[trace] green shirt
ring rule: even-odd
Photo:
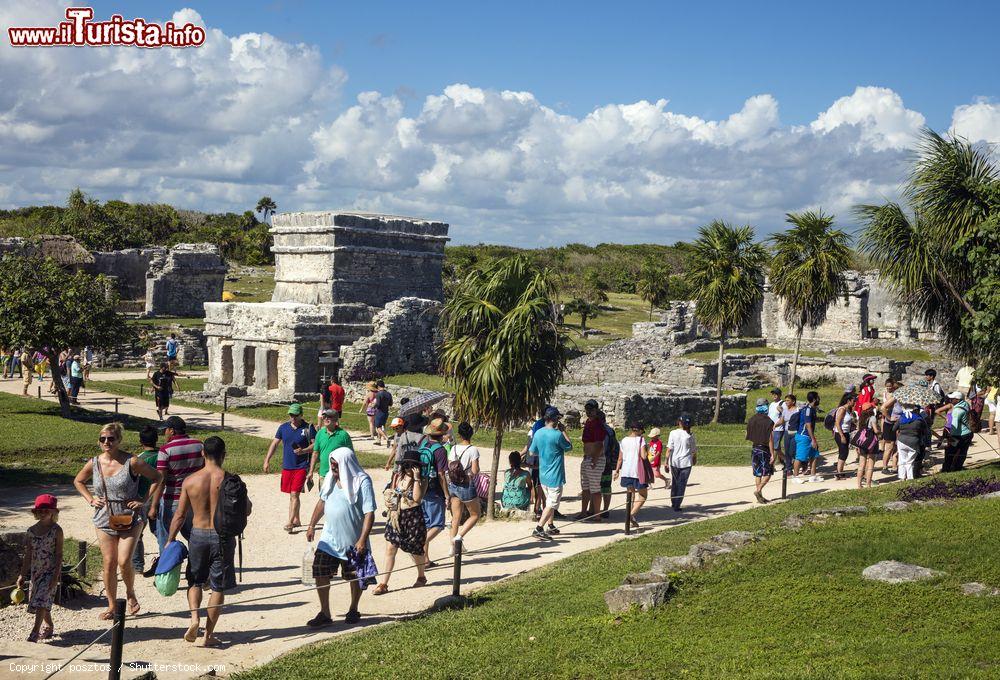
[[[952,426],[951,430],[953,435],[958,436],[963,436],[972,433],[969,423],[969,418],[968,414],[970,407],[966,401],[962,400],[955,405],[952,411]]]
[[[325,477],[329,469],[329,456],[332,451],[338,448],[345,447],[350,448],[353,452],[353,443],[347,431],[338,426],[331,434],[325,426],[318,430],[314,441],[314,451],[318,452],[319,460],[319,471],[320,477]]]
[[[138,454],[137,458],[151,467],[155,470],[157,466],[158,449],[152,449],[150,450],[145,450]],[[152,484],[146,477],[140,475],[139,479],[138,488],[139,497],[144,500]]]

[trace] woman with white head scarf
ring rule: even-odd
[[[316,583],[321,612],[306,625],[316,628],[332,624],[329,602],[329,586],[331,578],[339,571],[343,579],[350,581],[351,604],[344,621],[350,625],[360,620],[358,605],[362,590],[348,556],[352,548],[360,555],[370,551],[369,535],[373,526],[376,506],[372,480],[360,465],[353,451],[345,446],[332,451],[329,457],[330,467],[321,487],[320,498],[315,508],[306,533],[307,540],[312,543],[319,518],[323,518],[324,526],[316,551],[312,569]]]

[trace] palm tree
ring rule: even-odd
[[[267,221],[268,217],[276,212],[277,206],[271,197],[267,196],[263,196],[257,203],[255,211],[258,213],[262,213],[264,221]]]
[[[833,227],[834,216],[825,215],[821,212],[806,211],[801,213],[788,213],[786,221],[793,227],[770,237],[774,252],[769,271],[771,288],[784,302],[784,317],[787,323],[796,329],[796,343],[793,361],[790,390],[794,391],[803,332],[806,327],[815,328],[825,321],[829,306],[846,290],[844,273],[849,267],[852,260],[848,234]]]
[[[652,321],[652,313],[655,306],[664,304],[669,298],[669,275],[666,269],[660,266],[652,259],[648,259],[642,266],[636,284],[636,293],[645,301],[649,303],[649,321]]]
[[[440,323],[444,340],[440,348],[441,371],[455,388],[454,409],[461,418],[493,427],[495,432],[491,482],[488,501],[488,518],[494,518],[494,502],[503,435],[506,430],[530,419],[549,400],[559,381],[567,361],[567,339],[556,323],[556,312],[548,272],[536,269],[524,255],[518,255],[493,262],[484,269],[471,271],[445,305]]]
[[[719,355],[715,409],[713,422],[718,422],[720,417],[725,345],[728,336],[739,331],[749,320],[764,296],[762,271],[769,256],[764,246],[754,241],[754,231],[751,226],[733,227],[717,219],[699,230],[699,238],[694,242],[687,279],[693,288],[698,321],[719,337]]]
[[[988,259],[997,251],[993,229],[980,227],[1000,216],[1000,167],[981,149],[960,138],[945,138],[930,130],[924,130],[918,150],[918,158],[906,190],[911,212],[896,203],[858,206],[855,211],[865,226],[858,247],[879,269],[880,276],[896,293],[913,314],[926,325],[939,327],[952,353],[967,359],[978,358],[983,368],[989,363],[993,343],[977,341],[977,337],[995,337],[994,325],[983,321],[981,309],[987,311],[993,297],[991,280],[996,265]],[[977,295],[976,289],[981,280],[990,288],[985,296]],[[990,273],[984,277],[976,273],[979,266]]]

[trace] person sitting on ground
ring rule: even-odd
[[[566,479],[565,472],[565,453],[572,449],[572,444],[565,432],[565,426],[560,422],[561,414],[556,408],[550,407],[545,414],[545,426],[534,434],[529,448],[530,452],[538,456],[539,462],[539,478],[546,501],[545,509],[538,524],[532,533],[534,537],[545,540],[550,540],[561,531],[552,523],[560,503]]]
[[[835,477],[839,480],[848,478],[844,473],[844,467],[849,456],[852,435],[857,417],[855,411],[857,396],[851,392],[844,392],[834,415],[834,437],[838,447],[838,458]]]
[[[755,409],[755,414],[748,420],[745,439],[751,442],[751,462],[752,474],[755,479],[755,489],[754,496],[758,503],[768,503],[767,499],[763,496],[762,491],[774,473],[774,466],[775,454],[773,440],[774,423],[768,414],[769,404],[766,398],[757,398]]]
[[[680,511],[692,468],[697,462],[697,446],[692,430],[692,417],[685,413],[680,416],[677,427],[670,433],[667,443],[667,457],[670,465],[671,481],[671,501],[672,509],[676,512]]]
[[[156,485],[163,481],[163,476],[159,471],[120,449],[124,432],[121,423],[113,422],[104,426],[99,433],[100,453],[87,461],[74,480],[74,485],[79,493],[94,510],[93,521],[103,559],[103,582],[109,608],[100,615],[100,620],[111,620],[114,616],[118,580],[116,572],[120,572],[121,579],[125,586],[129,614],[135,616],[141,609],[134,588],[135,574],[132,563],[132,554],[137,537],[143,531],[145,520],[143,498],[139,492],[139,476],[145,477]],[[88,480],[92,482],[90,489],[87,485]]]
[[[447,452],[442,443],[444,437],[452,427],[446,422],[438,418],[432,420],[425,428],[423,433],[427,438],[420,451],[427,450],[430,454],[432,461],[425,460],[422,452],[423,467],[421,474],[428,484],[422,500],[422,504],[427,532],[425,550],[426,566],[431,569],[437,565],[429,558],[429,547],[434,538],[444,529],[446,509],[450,504],[450,492],[448,488],[448,465]]]
[[[235,555],[236,537],[230,536],[223,539],[216,531],[214,521],[219,498],[219,490],[227,473],[223,467],[226,455],[225,443],[220,437],[212,436],[205,440],[203,450],[204,464],[202,468],[187,477],[182,484],[180,500],[170,527],[167,543],[174,541],[184,522],[184,517],[190,508],[193,518],[188,547],[188,560],[186,572],[191,622],[183,637],[187,642],[196,642],[200,626],[200,610],[205,585],[213,592],[208,601],[203,647],[219,646],[220,641],[214,634],[221,615],[226,592],[236,588]],[[252,512],[252,502],[247,501],[247,516]]]
[[[591,517],[593,521],[600,522],[601,478],[603,473],[604,463],[603,449],[605,436],[603,425],[597,416],[599,409],[597,400],[590,399],[585,403],[584,408],[587,417],[584,423],[582,433],[583,455],[580,469],[582,510],[573,519],[580,520]]]
[[[374,524],[376,505],[372,480],[360,465],[353,451],[345,446],[330,452],[327,463],[328,471],[323,481],[319,500],[316,505],[306,533],[307,541],[311,543],[315,536],[316,525],[322,517],[324,525],[313,560],[312,575],[316,581],[320,613],[306,624],[313,629],[332,624],[330,604],[330,580],[340,571],[341,577],[350,583],[350,606],[345,616],[345,624],[357,624],[361,619],[358,607],[362,591],[351,559],[354,554],[361,556],[370,551],[369,535]]]
[[[300,494],[304,491],[307,481],[312,479],[307,472],[311,462],[310,446],[317,434],[316,429],[302,418],[303,408],[300,403],[291,403],[288,408],[287,413],[289,420],[279,426],[268,448],[263,465],[263,473],[269,473],[271,459],[277,446],[281,444],[283,450],[280,492],[289,494],[289,503],[288,520],[284,528],[285,532],[292,533],[295,527],[301,527],[300,512]]]
[[[531,499],[531,473],[523,468],[521,453],[516,451],[511,451],[508,456],[509,468],[505,473],[503,489],[501,499],[501,507],[510,509],[525,510],[529,507]]]
[[[794,482],[801,484],[807,481],[814,482],[821,481],[816,471],[819,449],[815,430],[820,397],[817,391],[810,391],[807,395],[807,405],[798,412],[798,419],[795,431],[795,460],[793,466]]]
[[[448,454],[448,484],[451,516],[450,535],[453,549],[456,540],[461,541],[477,523],[481,514],[481,504],[473,480],[480,471],[480,451],[471,442],[474,431],[470,423],[462,421],[457,428],[458,442],[454,444]],[[460,522],[463,515],[463,505],[470,517],[464,522]]]
[[[637,515],[648,495],[648,490],[651,474],[646,476],[648,461],[649,450],[643,435],[643,428],[641,424],[633,423],[629,428],[630,434],[620,440],[620,452],[613,477],[620,480],[621,486],[627,490],[635,492],[631,513],[629,520],[633,527],[638,527]]]
[[[395,478],[392,486],[385,491],[387,514],[385,529],[386,548],[384,569],[380,583],[373,591],[373,595],[378,596],[387,593],[389,589],[388,584],[395,565],[396,553],[400,549],[411,555],[418,572],[415,587],[426,585],[427,581],[424,573],[425,559],[426,526],[421,503],[426,486],[421,476],[420,453],[415,450],[408,450],[399,462],[399,473]]]
[[[51,609],[61,584],[64,534],[62,529],[57,522],[59,514],[56,496],[49,494],[41,494],[36,497],[32,511],[36,523],[27,529],[27,541],[20,572],[16,581],[16,587],[22,590],[26,582],[30,582],[29,612],[34,611],[34,622],[32,630],[27,639],[28,643],[51,639],[54,632],[54,625],[51,615]]]

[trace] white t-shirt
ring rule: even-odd
[[[694,435],[680,428],[671,431],[667,444],[667,448],[671,450],[670,461],[670,466],[680,468],[691,467],[693,463],[692,455],[697,451]]]
[[[639,474],[638,472],[641,448],[645,442],[643,437],[629,436],[621,439],[619,442],[622,460],[622,465],[620,471],[620,477],[638,478]]]
[[[770,403],[768,409],[768,415],[772,422],[775,423],[782,417],[782,409],[784,405],[784,402],[779,400]],[[782,424],[782,425],[774,427],[774,432],[779,432],[784,431],[786,425]]]
[[[480,453],[475,445],[454,444],[448,456],[449,461],[459,460],[463,466],[467,473],[471,475],[472,461],[480,459]]]

